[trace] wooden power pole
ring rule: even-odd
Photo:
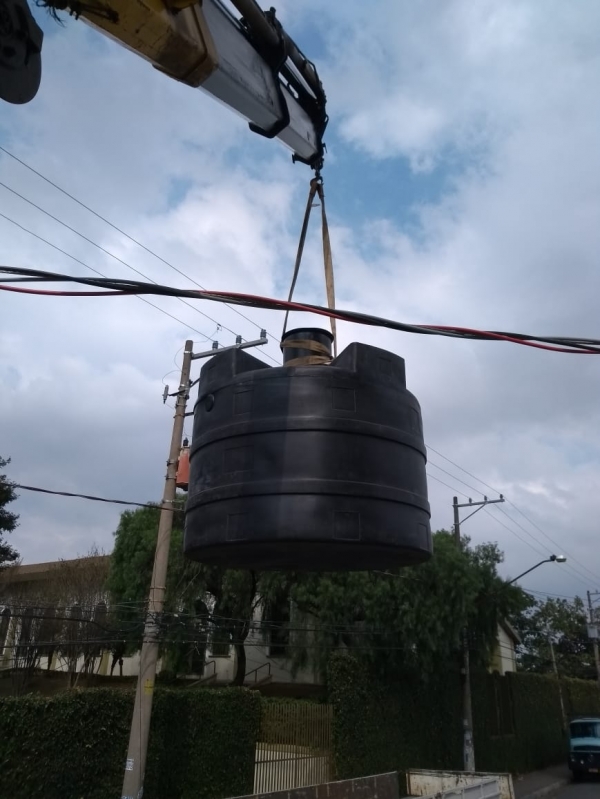
[[[121,799],[142,799],[156,673],[160,638],[160,619],[164,605],[169,552],[176,494],[176,478],[184,425],[186,406],[189,394],[191,364],[193,360],[210,357],[229,349],[244,349],[267,344],[266,330],[261,330],[261,338],[244,343],[240,335],[236,339],[236,345],[220,348],[216,341],[209,351],[193,354],[193,341],[188,340],[185,344],[179,387],[177,392],[172,435],[158,531],[154,563],[140,657],[140,662]],[[165,393],[165,400],[168,395],[168,388]]]
[[[142,798],[156,672],[159,650],[159,624],[164,604],[170,542],[173,523],[177,468],[182,439],[192,358],[193,342],[189,339],[185,344],[179,387],[176,400],[174,419],[158,532],[155,556],[140,658],[140,662],[123,784],[122,799],[138,799]]]

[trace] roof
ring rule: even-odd
[[[4,570],[3,575],[4,580],[8,583],[22,583],[42,581],[51,579],[56,576],[56,571],[65,564],[76,566],[80,564],[91,564],[101,566],[105,564],[107,569],[110,561],[110,555],[96,555],[87,557],[31,564],[21,564],[8,567]]]

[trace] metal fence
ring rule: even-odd
[[[331,750],[332,707],[326,705],[272,701],[264,704],[261,723],[261,731],[256,749],[254,785],[254,793],[264,793],[324,783],[333,780]]]

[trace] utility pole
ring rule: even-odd
[[[563,731],[567,729],[567,718],[565,708],[561,682],[557,665],[553,641],[551,633],[549,628],[547,628],[547,633],[554,673],[557,681],[561,711],[562,722],[563,726]]]
[[[190,385],[190,375],[192,360],[209,357],[229,349],[244,349],[269,343],[264,329],[259,340],[244,343],[239,335],[236,339],[236,344],[230,347],[219,348],[218,342],[214,342],[211,350],[193,354],[193,341],[187,340],[185,344],[179,387],[175,393],[176,401],[173,426],[163,498],[160,515],[155,555],[140,657],[140,662],[123,784],[121,799],[142,799],[156,671],[160,639],[160,619],[164,605],[170,543],[176,494],[176,478]],[[167,389],[163,397],[165,401],[169,394]]]
[[[593,592],[587,591],[589,614],[589,620],[588,633],[593,642],[594,654],[598,678],[598,683],[600,688],[600,655],[598,641],[598,627],[594,619],[593,601],[592,596],[595,598],[600,595],[600,591]]]
[[[470,653],[468,629],[464,628],[462,635],[462,653],[463,663],[462,667],[463,689],[463,768],[466,772],[475,772],[475,756],[473,736],[473,723],[470,664]],[[499,503],[505,501],[502,494],[499,499],[493,500],[484,497],[484,501],[474,503],[469,499],[468,503],[459,504],[457,497],[453,497],[454,529],[454,536],[457,547],[461,547],[460,517],[459,509],[463,507],[477,507],[462,521],[464,522],[486,505]]]
[[[159,623],[164,603],[169,551],[176,493],[176,474],[181,445],[190,378],[193,344],[190,339],[185,344],[179,387],[176,400],[174,419],[163,498],[159,522],[155,556],[140,658],[140,662],[122,791],[122,799],[142,799],[156,671],[159,651]]]

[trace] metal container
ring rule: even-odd
[[[248,569],[349,570],[382,569],[419,563],[430,558],[432,548],[425,468],[426,458],[419,403],[405,387],[404,360],[391,352],[354,342],[327,365],[302,365],[302,358],[321,357],[332,339],[325,331],[307,329],[288,331],[282,344],[288,366],[273,368],[241,349],[215,355],[202,369],[194,418],[184,544],[185,555],[209,564]]]

